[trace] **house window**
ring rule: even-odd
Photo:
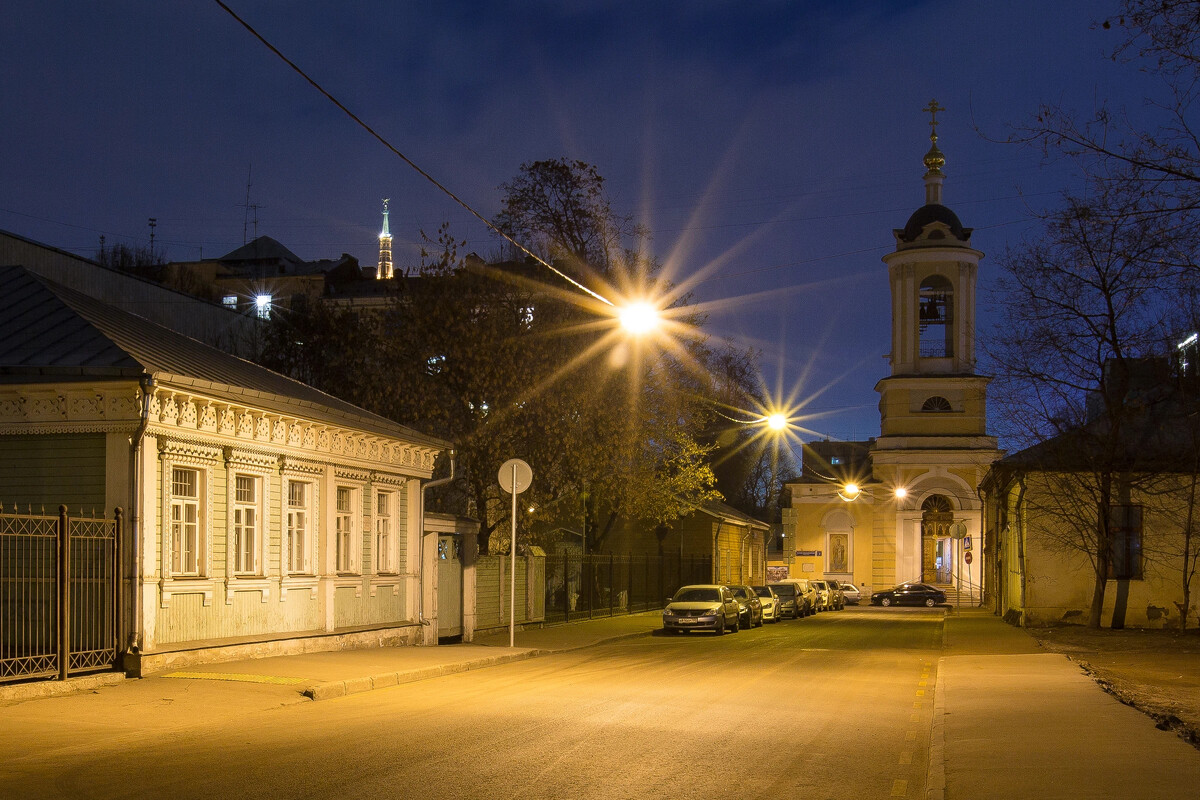
[[[171,472],[170,529],[171,562],[170,569],[172,577],[197,577],[201,575],[203,563],[201,555],[200,494],[201,479],[199,470],[175,467]]]
[[[357,572],[357,561],[358,547],[355,540],[355,515],[354,490],[348,487],[337,487],[336,492],[335,532],[336,550],[336,570],[340,573],[350,573]]]
[[[259,505],[260,499],[260,477],[240,474],[235,476],[235,495],[232,509],[233,521],[234,575],[260,575],[259,553],[261,536]]]
[[[1111,508],[1110,517],[1111,548],[1110,553],[1108,578],[1118,580],[1139,580],[1143,579],[1142,557],[1143,507],[1134,505],[1118,505]]]
[[[260,294],[255,297],[256,316],[261,319],[270,319],[271,315],[272,301],[272,296],[268,294]]]
[[[231,309],[236,309],[238,305],[238,295],[225,295],[222,300],[224,307]]]
[[[310,506],[312,492],[310,483],[289,480],[287,497],[285,556],[285,571],[291,574],[311,574],[312,570],[310,556],[312,532]]]
[[[394,492],[376,492],[375,517],[375,544],[377,563],[376,572],[381,573],[396,573],[398,569],[393,521]]]

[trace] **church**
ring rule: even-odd
[[[814,442],[804,445],[802,476],[786,483],[791,505],[783,509],[783,551],[772,572],[807,578],[831,578],[857,585],[866,595],[910,580],[944,586],[953,600],[978,603],[982,596],[981,501],[976,491],[990,464],[1001,456],[996,438],[987,434],[986,391],[989,378],[976,372],[975,295],[981,252],[971,247],[971,231],[943,201],[944,157],[937,144],[937,112],[945,110],[932,101],[925,110],[931,113],[931,146],[924,158],[924,203],[895,234],[895,250],[884,256],[891,292],[891,330],[890,373],[877,382],[882,435],[866,442]]]

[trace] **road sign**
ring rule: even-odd
[[[498,473],[498,481],[503,491],[511,493],[512,499],[510,561],[510,587],[509,620],[510,648],[515,645],[515,583],[516,561],[517,505],[517,495],[529,488],[532,480],[532,470],[526,462],[516,457],[505,461]]]
[[[952,538],[961,540],[967,536],[967,525],[963,522],[960,521],[952,523],[949,527],[949,533]]]
[[[530,467],[524,460],[512,458],[503,463],[498,473],[498,481],[502,489],[506,492],[517,494],[523,493],[530,485],[532,478],[532,472]]]
[[[973,560],[973,553],[969,551],[964,554],[964,559],[966,564],[971,564]]]

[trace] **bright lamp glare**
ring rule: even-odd
[[[907,495],[907,490],[903,487],[899,487],[895,489],[894,496],[898,499],[904,499]]]
[[[624,307],[619,313],[619,319],[622,326],[626,331],[635,334],[643,334],[655,328],[658,323],[658,311],[651,304],[644,302],[638,302]]]
[[[788,422],[787,418],[785,415],[778,413],[768,415],[767,420],[768,427],[773,430],[782,430],[787,426]]]
[[[843,488],[843,493],[849,497],[856,497],[860,491],[859,487],[854,483],[847,483]]]

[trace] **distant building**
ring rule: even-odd
[[[266,319],[277,309],[290,307],[297,297],[321,298],[326,292],[327,277],[334,274],[356,279],[361,272],[357,259],[344,253],[338,259],[303,260],[278,241],[268,236],[261,236],[219,258],[188,262],[169,262],[164,269],[162,282],[166,285],[222,305],[227,309]]]
[[[978,266],[983,254],[971,247],[971,232],[942,201],[944,155],[939,151],[935,126],[925,163],[925,204],[913,213],[903,228],[894,231],[896,250],[885,256],[891,288],[892,345],[890,356],[891,372],[875,386],[880,395],[881,436],[865,442],[816,442],[805,445],[802,476],[787,483],[791,506],[783,510],[784,550],[772,561],[795,577],[827,577],[856,584],[868,592],[912,580],[959,586],[974,598],[979,596],[982,576],[981,505],[976,490],[989,464],[1001,455],[996,440],[986,430],[986,389],[989,379],[975,372],[975,296]]]

